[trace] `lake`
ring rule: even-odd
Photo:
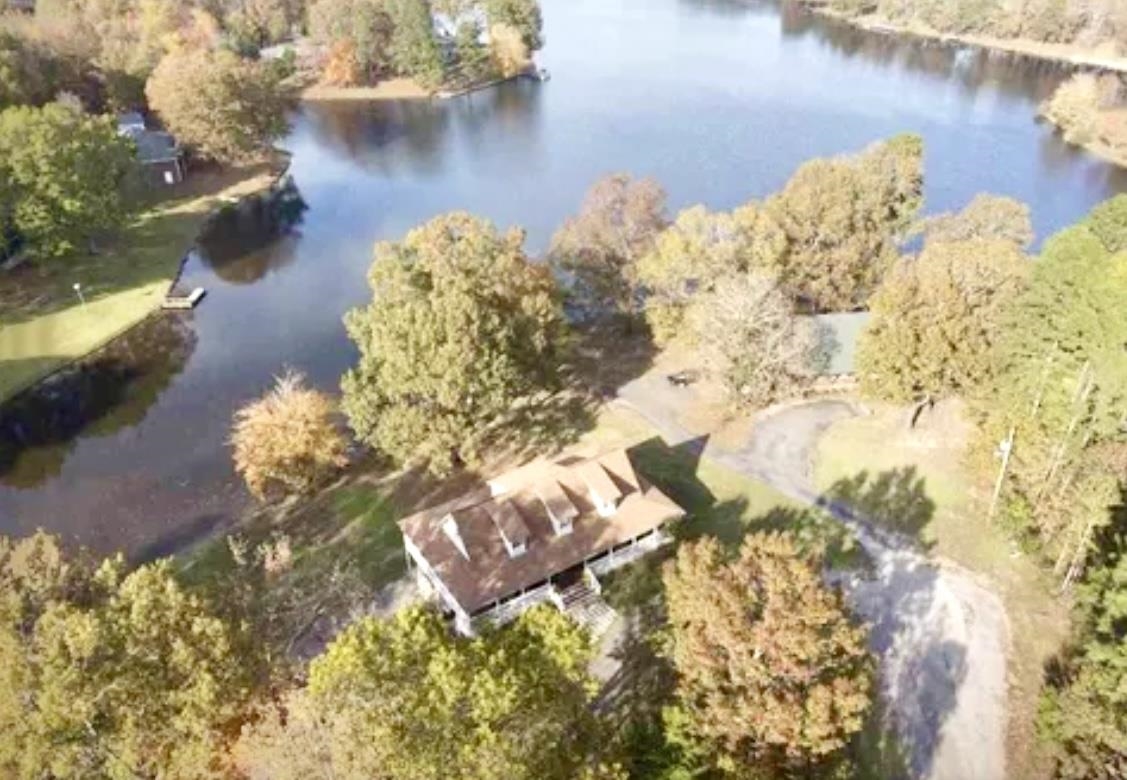
[[[910,130],[924,136],[927,153],[926,211],[957,209],[981,190],[1012,196],[1030,204],[1039,239],[1079,218],[1095,204],[1127,188],[1127,173],[1065,145],[1035,118],[1036,107],[1065,75],[1052,65],[867,33],[790,8],[716,0],[543,0],[547,44],[538,61],[553,75],[549,83],[519,81],[444,102],[304,104],[282,146],[293,153],[291,174],[306,207],[290,230],[278,229],[288,221],[250,216],[226,218],[188,259],[183,285],[206,287],[209,295],[195,312],[157,317],[95,361],[74,381],[8,410],[6,450],[0,453],[0,532],[20,535],[42,527],[103,552],[120,549],[139,559],[175,552],[229,525],[250,499],[233,472],[226,440],[233,410],[261,393],[286,365],[303,370],[321,387],[336,391],[340,374],[356,359],[340,320],[345,311],[369,298],[365,277],[375,240],[395,238],[434,215],[459,208],[527,230],[529,251],[537,254],[597,177],[615,170],[656,177],[667,189],[673,210],[699,202],[721,210],[777,190],[800,163],[812,157],[854,151],[882,138]],[[38,427],[37,446],[17,448],[10,437]]]

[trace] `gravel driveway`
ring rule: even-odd
[[[881,657],[881,692],[907,755],[911,777],[934,780],[1003,780],[1005,774],[1006,666],[1008,624],[1002,601],[970,573],[949,562],[918,553],[907,539],[876,530],[844,506],[825,505],[826,510],[854,531],[876,565],[872,578],[847,577],[841,584],[855,609],[871,625],[870,646]],[[821,503],[812,478],[812,462],[819,436],[833,423],[859,414],[863,410],[845,401],[818,401],[780,409],[757,419],[749,440],[736,450],[706,444],[704,456],[725,466],[761,480],[793,498],[811,504]],[[679,415],[693,398],[691,389],[671,387],[664,377],[651,373],[621,387],[617,402],[644,416],[672,444],[695,437],[679,423]]]

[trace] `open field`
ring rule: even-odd
[[[921,542],[937,554],[984,576],[1001,597],[1011,622],[1011,643],[1007,675],[1009,721],[1006,735],[1011,777],[1036,778],[1047,764],[1037,753],[1033,725],[1045,661],[1060,649],[1068,630],[1068,607],[1052,594],[1051,585],[1033,560],[1021,554],[1000,529],[989,524],[985,516],[988,488],[977,484],[963,466],[963,453],[971,431],[958,404],[946,403],[925,414],[916,430],[908,429],[903,408],[877,406],[871,416],[842,420],[829,428],[819,442],[814,474],[818,487],[833,493],[832,486],[861,474],[907,474],[932,503],[928,519],[915,529]]]
[[[206,218],[220,201],[239,198],[268,187],[277,176],[277,165],[273,163],[235,170],[193,173],[183,184],[171,189],[170,195],[143,212],[98,255],[62,259],[40,266],[27,264],[8,272],[0,272],[0,402],[72,361],[100,347],[143,319],[160,305],[186,251],[190,248]],[[72,285],[81,284],[86,303],[81,305]]]

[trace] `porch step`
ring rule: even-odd
[[[598,638],[607,630],[618,615],[602,598],[598,593],[584,583],[572,587],[560,593],[560,598],[566,614],[590,632],[592,638]]]

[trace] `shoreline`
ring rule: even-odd
[[[314,84],[301,91],[300,98],[301,102],[405,101],[446,100],[487,89],[524,78],[536,78],[534,68],[513,75],[498,77],[453,88],[445,87],[432,91],[428,91],[409,78],[398,78],[385,80],[373,86],[340,87],[322,84]]]
[[[989,36],[946,33],[923,26],[910,27],[894,23],[876,15],[851,16],[831,9],[816,1],[805,0],[803,4],[810,12],[823,17],[841,21],[862,30],[876,34],[904,36],[949,45],[971,46],[982,50],[1002,52],[1075,68],[1127,74],[1127,56],[1110,54],[1106,55],[1092,54],[1090,50],[1073,44],[1055,44],[1019,38],[1009,39]]]
[[[0,390],[0,409],[49,380],[80,363],[140,326],[159,312],[166,297],[179,282],[188,256],[206,226],[222,208],[269,191],[286,177],[289,167],[289,155],[277,150],[266,164],[270,170],[256,172],[253,167],[247,169],[242,176],[211,196],[211,202],[195,222],[192,238],[186,246],[180,248],[178,260],[169,260],[171,272],[168,276],[137,289],[147,298],[146,305],[138,309],[130,316],[124,317],[110,330],[83,346],[79,352],[62,357],[10,387]],[[4,329],[33,327],[39,317],[5,327]],[[131,288],[112,293],[110,297],[133,294],[137,290]],[[45,316],[50,317],[77,308],[73,306]],[[107,299],[82,304],[83,311],[87,305],[94,307]]]

